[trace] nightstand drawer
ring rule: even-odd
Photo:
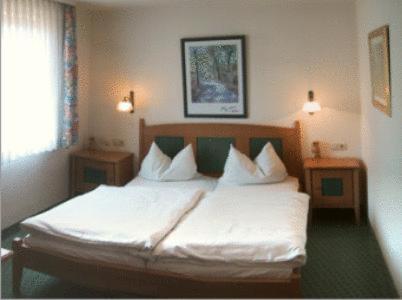
[[[329,208],[333,207],[344,208],[354,208],[353,187],[353,170],[330,170],[320,169],[312,171],[312,178],[313,188],[312,192],[313,198],[313,207],[324,207]]]
[[[115,183],[114,165],[112,163],[102,162],[95,161],[86,159],[78,158],[76,163],[77,173],[77,191],[81,193],[89,191],[94,189],[101,184],[114,185]]]

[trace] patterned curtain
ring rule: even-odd
[[[77,64],[76,37],[76,20],[75,7],[68,5],[63,5],[64,18],[63,23],[63,65],[64,69],[63,84],[64,87],[63,92],[64,112],[63,116],[61,140],[61,147],[66,148],[77,143],[78,141],[78,111],[77,88],[77,79],[78,75]]]

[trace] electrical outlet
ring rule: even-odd
[[[347,150],[347,144],[345,143],[335,143],[331,145],[331,150],[336,151],[343,151]]]
[[[120,139],[112,139],[112,143],[114,147],[124,147],[125,143],[124,144],[124,140]]]

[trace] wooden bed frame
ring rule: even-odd
[[[24,267],[51,275],[76,283],[98,289],[121,291],[142,295],[159,297],[194,298],[301,298],[300,283],[301,279],[300,268],[294,269],[291,277],[286,279],[258,278],[219,278],[191,277],[168,272],[156,271],[145,269],[138,269],[130,267],[100,262],[94,260],[80,259],[55,253],[50,249],[39,249],[28,246],[18,237],[13,242],[13,291],[18,296]],[[271,126],[221,123],[217,124],[206,123],[166,124],[149,126],[145,125],[145,121],[140,119],[140,162],[143,158],[156,136],[173,136],[182,135],[186,144],[190,142],[194,144],[198,136],[219,137],[231,136],[236,138],[236,147],[244,153],[249,154],[248,139],[252,137],[265,137],[280,138],[283,143],[283,160],[290,175],[297,177],[302,181],[301,135],[299,122],[295,122],[295,128],[275,127]]]

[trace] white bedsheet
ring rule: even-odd
[[[163,181],[165,182],[158,181],[154,181],[143,178],[138,176],[131,181],[126,184],[127,187],[132,186],[153,187],[184,188],[190,188],[201,189],[205,191],[213,191],[217,185],[218,179],[216,178],[200,175],[195,178],[191,180],[183,181]]]
[[[192,210],[168,236],[160,242],[153,252],[153,257],[157,260],[176,258],[189,258],[201,261],[215,262],[248,263],[271,263],[290,262],[295,266],[301,266],[305,261],[306,229],[309,197],[305,194],[293,191],[273,185],[249,185],[251,186],[227,187],[217,188],[214,192],[209,194],[200,201],[196,208]]]
[[[23,221],[22,226],[26,231],[35,233],[40,232],[68,240],[107,246],[121,246],[128,247],[133,251],[140,253],[149,253],[155,246],[179,221],[184,214],[196,205],[202,195],[202,191],[198,189],[185,189],[137,187],[117,187],[101,186],[94,190],[81,196],[76,197],[48,211]]]

